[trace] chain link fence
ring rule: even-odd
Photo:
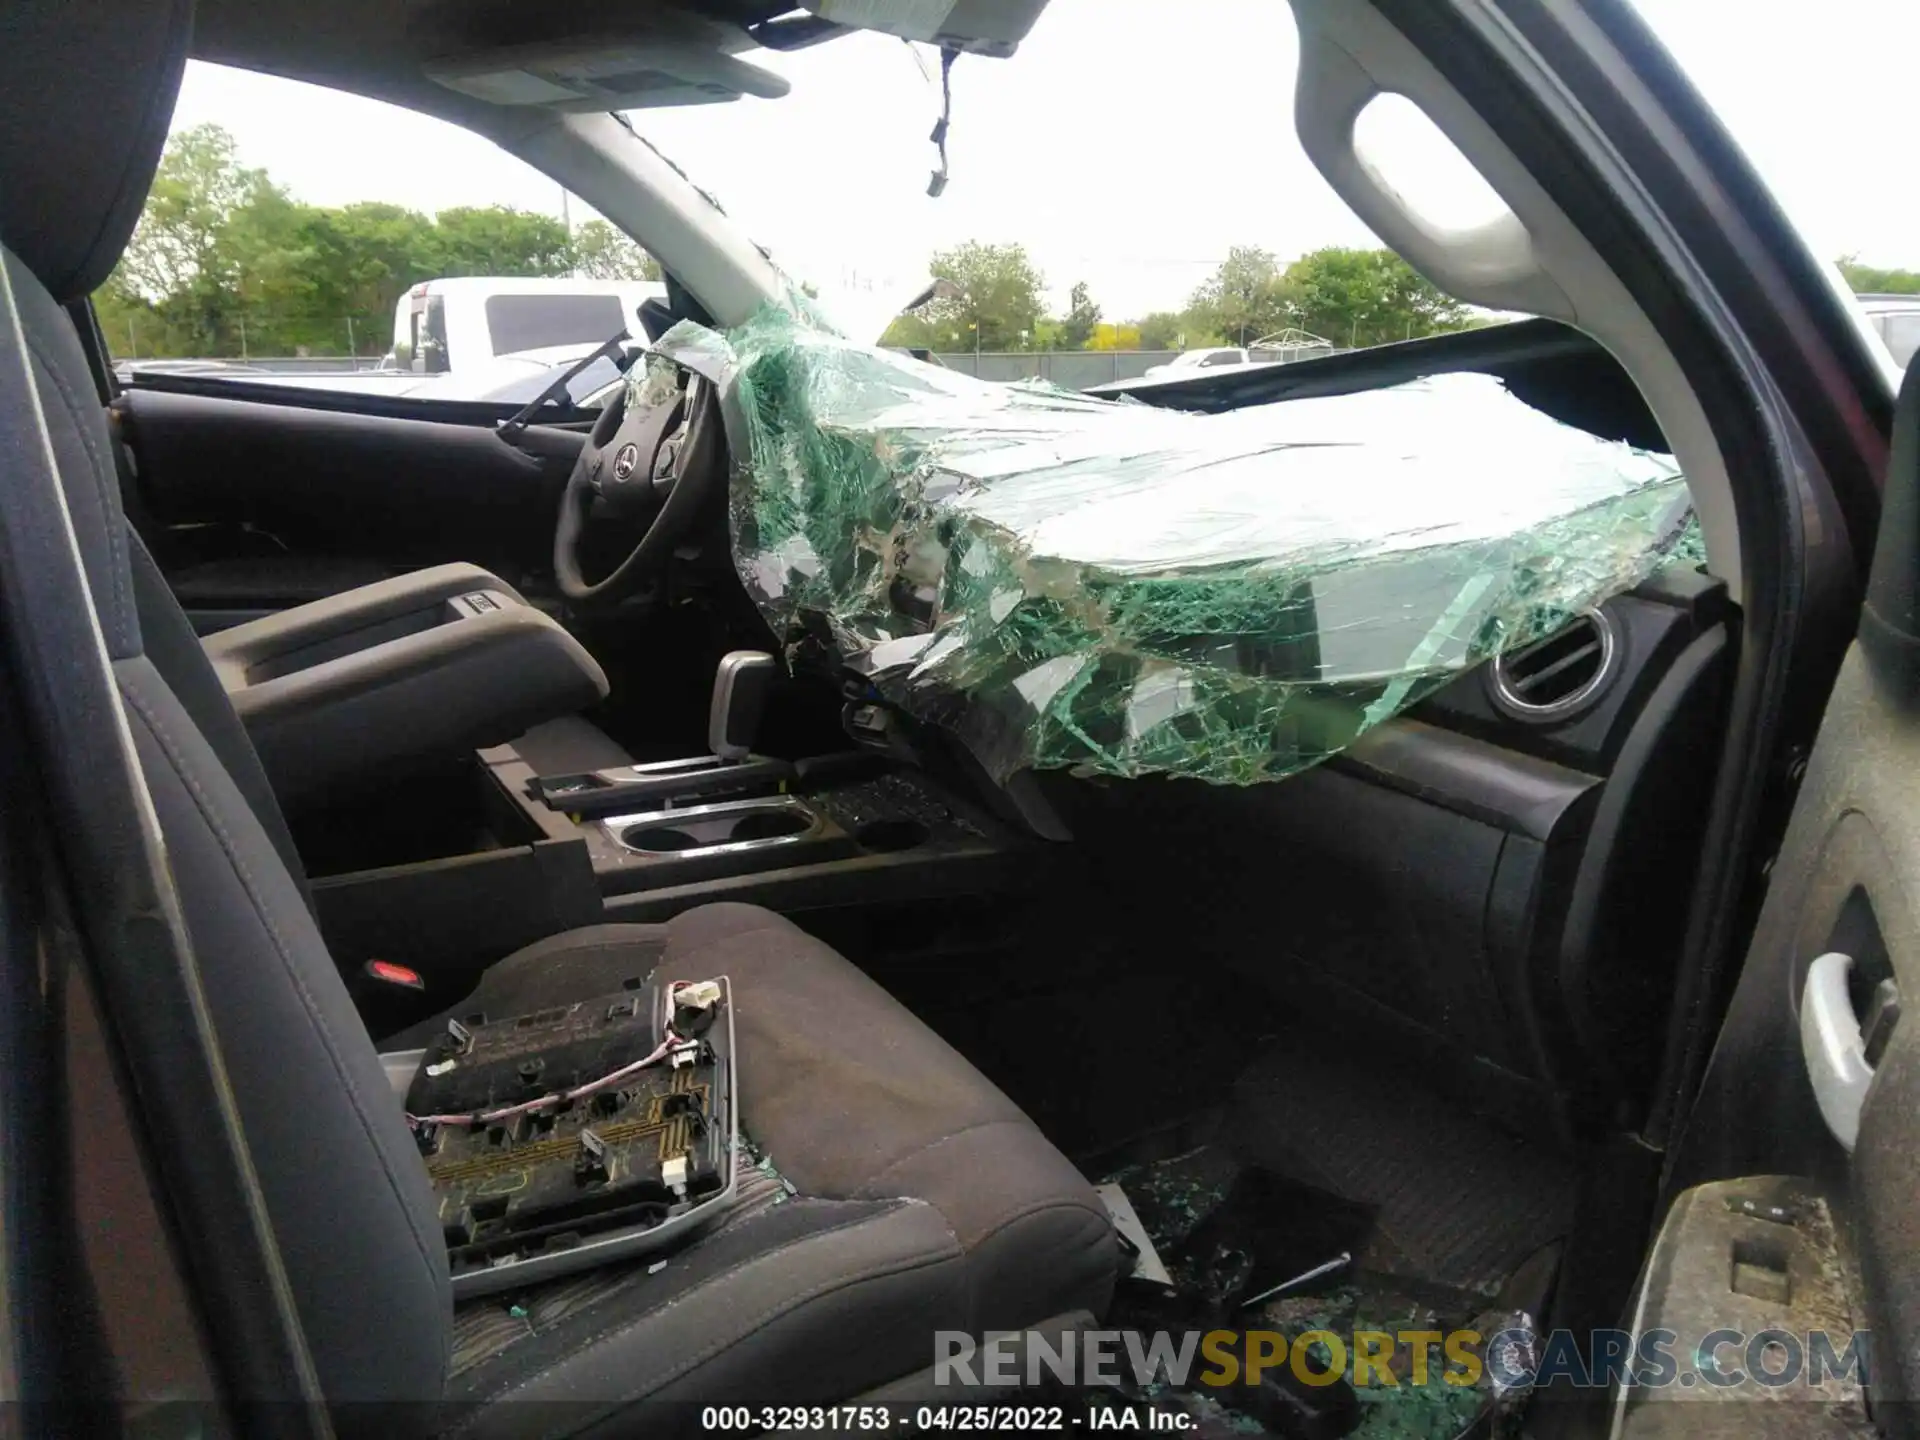
[[[935,359],[948,368],[991,381],[1006,382],[1024,379],[1042,379],[1069,390],[1142,377],[1149,367],[1171,362],[1181,351],[1142,350],[1127,351],[937,352]]]

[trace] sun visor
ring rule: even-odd
[[[1488,658],[1553,634],[1583,610],[1699,553],[1685,484],[1672,459],[1592,436],[1530,408],[1489,375],[1449,374],[1364,394],[1291,400],[1207,416],[1094,399],[1046,386],[993,384],[831,334],[796,301],[723,336],[682,322],[655,348],[725,382],[737,461],[732,500],[733,559],[754,602],[789,647],[824,646],[879,699],[958,737],[998,779],[1034,766],[1125,776],[1164,773],[1239,784],[1279,778],[1313,765]]]
[[[782,98],[790,89],[785,79],[693,36],[636,37],[631,34],[615,39],[578,39],[493,50],[432,62],[424,68],[429,79],[448,89],[498,105],[541,107],[561,111],[602,112],[732,101],[743,97]]]

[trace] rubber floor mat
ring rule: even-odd
[[[1514,1136],[1362,1054],[1334,1054],[1286,1039],[1268,1046],[1240,1076],[1220,1136],[1244,1160],[1372,1208],[1375,1223],[1356,1264],[1363,1269],[1490,1297],[1530,1254],[1566,1233],[1572,1210],[1573,1173],[1570,1161],[1543,1145]]]
[[[1297,1343],[1314,1331],[1348,1336],[1363,1331],[1403,1337],[1385,1361],[1395,1381],[1312,1386],[1281,1405],[1273,1393],[1251,1394],[1245,1388],[1155,1384],[1131,1389],[1127,1397],[1148,1413],[1141,1428],[1176,1425],[1205,1440],[1262,1434],[1290,1440],[1303,1435],[1345,1435],[1351,1440],[1449,1440],[1490,1433],[1496,1400],[1485,1381],[1461,1386],[1443,1378],[1458,1357],[1443,1354],[1437,1337],[1466,1328],[1488,1336],[1510,1323],[1475,1294],[1345,1266],[1254,1302],[1277,1272],[1297,1270],[1328,1252],[1363,1251],[1374,1216],[1350,1202],[1247,1165],[1221,1145],[1208,1145],[1176,1156],[1124,1165],[1107,1178],[1123,1185],[1148,1235],[1172,1272],[1174,1289],[1123,1283],[1107,1321],[1110,1326],[1143,1334],[1213,1331],[1233,1327],[1279,1331]],[[1248,1263],[1223,1274],[1222,1259],[1243,1252]],[[1408,1334],[1429,1336],[1416,1362]],[[1355,1360],[1348,1351],[1344,1379],[1356,1382]],[[1327,1352],[1314,1351],[1315,1367],[1336,1363]]]

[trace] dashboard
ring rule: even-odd
[[[1649,1096],[1713,781],[1731,672],[1733,616],[1718,581],[1681,569],[1614,599],[1520,660],[1548,670],[1565,706],[1532,713],[1513,708],[1516,679],[1483,665],[1321,765],[1277,783],[1229,787],[1182,779],[1116,780],[1054,772],[1038,777],[1041,790],[1086,862],[1110,883],[1160,897],[1179,921],[1177,943],[1208,952],[1304,1016],[1334,1016],[1425,1064],[1436,1088],[1522,1132],[1561,1135],[1635,1114]]]
[[[1118,780],[1049,772],[1038,783],[1075,845],[1109,882],[1155,893],[1178,918],[1177,943],[1208,952],[1306,1016],[1331,1016],[1424,1063],[1437,1089],[1524,1132],[1564,1134],[1631,1120],[1647,1102],[1683,935],[1727,705],[1738,616],[1723,584],[1692,563],[1676,563],[1541,640],[1471,670],[1318,766],[1278,783],[1234,786],[1175,779]],[[1134,387],[1139,400],[1206,409],[1400,382],[1440,366],[1496,373],[1518,397],[1566,422],[1649,449],[1664,448],[1656,425],[1627,376],[1601,347],[1553,321],[1530,322],[1268,369]]]

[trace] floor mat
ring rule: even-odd
[[[1358,1264],[1364,1270],[1491,1297],[1530,1254],[1565,1234],[1571,1215],[1574,1176],[1570,1161],[1541,1144],[1515,1137],[1425,1089],[1417,1079],[1352,1050],[1337,1054],[1291,1038],[1271,1044],[1239,1078],[1220,1137],[1242,1159],[1374,1209],[1376,1223]]]
[[[1314,1036],[1266,996],[1235,991],[1233,1004],[1208,1003],[1206,987],[1168,975],[1178,949],[1149,943],[1146,930],[1072,932],[1051,910],[972,906],[966,913],[974,934],[955,926],[887,929],[877,977],[998,1085],[1089,1175],[1108,1175],[1129,1160],[1159,1159],[1208,1141],[1234,1157],[1377,1212],[1362,1268],[1487,1296],[1531,1253],[1566,1233],[1574,1178],[1571,1163],[1545,1146],[1517,1138],[1435,1093],[1423,1075],[1360,1036]],[[917,934],[927,942],[917,953],[903,943]]]
[[[951,915],[907,917],[881,927],[854,951],[889,989],[1005,1091],[1089,1175],[1109,1174],[1127,1159],[1164,1158],[1169,1149],[1143,1155],[1141,1142],[1176,1131],[1188,1149],[1208,1138],[1242,1160],[1378,1212],[1362,1265],[1369,1270],[1490,1296],[1527,1256],[1566,1232],[1574,1177],[1569,1162],[1544,1145],[1519,1139],[1435,1093],[1429,1078],[1362,1032],[1316,1035],[1274,998],[1220,977],[1156,931],[1151,899],[1121,893],[1102,902],[1121,912],[1092,927],[1052,904],[961,905]]]
[[[1359,1261],[1369,1252],[1378,1212],[1244,1163],[1223,1145],[1208,1145],[1173,1158],[1124,1166],[1106,1178],[1123,1186],[1151,1241],[1172,1274],[1175,1289],[1123,1284],[1107,1323],[1141,1333],[1234,1329],[1279,1331],[1293,1340],[1308,1337],[1316,1370],[1338,1365],[1349,1384],[1215,1389],[1200,1384],[1139,1386],[1128,1395],[1141,1409],[1184,1415],[1179,1427],[1203,1436],[1266,1435],[1285,1437],[1355,1436],[1360,1440],[1451,1440],[1471,1433],[1490,1434],[1498,1400],[1485,1382],[1463,1386],[1444,1379],[1459,1358],[1440,1344],[1439,1335],[1469,1328],[1490,1336],[1508,1327],[1509,1317],[1479,1294],[1367,1270]],[[1383,1384],[1377,1367],[1361,1382],[1353,1353],[1337,1358],[1311,1332],[1346,1338],[1369,1332],[1399,1337],[1384,1362],[1397,1379]],[[1259,1299],[1275,1282],[1325,1268],[1324,1260],[1348,1255],[1355,1260]],[[1417,1358],[1404,1338],[1414,1331],[1433,1336]]]

